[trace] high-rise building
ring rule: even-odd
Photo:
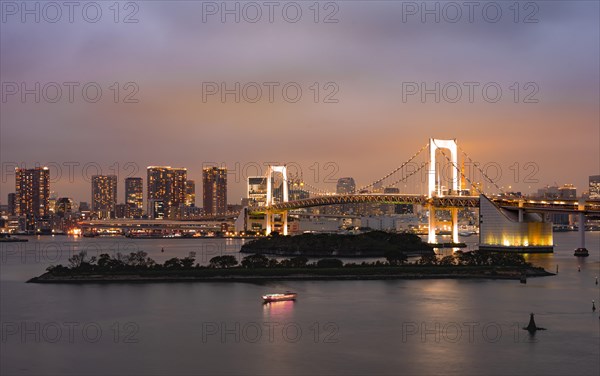
[[[147,169],[147,186],[148,214],[150,218],[157,218],[177,219],[179,216],[179,205],[185,203],[185,198],[187,175],[187,169],[183,168],[173,168],[169,166],[149,166]]]
[[[115,218],[132,218],[131,211],[136,209],[133,204],[123,203],[115,205]]]
[[[558,199],[560,195],[559,187],[555,185],[556,186],[548,186],[538,189],[536,197],[540,198],[547,199]]]
[[[356,188],[355,182],[353,178],[351,177],[346,177],[342,178],[339,178],[337,182],[336,189],[336,193],[339,194],[351,194],[355,192]]]
[[[266,177],[248,177],[247,182],[247,196],[248,200],[247,202],[248,206],[265,206],[267,197],[267,181]]]
[[[329,214],[344,214],[355,213],[361,208],[365,209],[368,205],[346,204],[341,205],[335,205],[328,207],[324,207],[324,213]],[[344,177],[338,179],[336,186],[336,194],[354,194],[356,190],[356,185],[354,179],[351,177]]]
[[[576,187],[572,184],[564,184],[563,186],[559,188],[559,199],[575,199],[576,197]]]
[[[17,205],[17,198],[16,193],[9,193],[8,196],[8,201],[7,206],[8,206],[7,210],[9,215],[13,216],[16,215]]]
[[[71,213],[72,213],[73,207],[73,200],[67,197],[62,197],[57,199],[55,207],[55,214],[59,217],[64,217]]]
[[[593,200],[600,200],[600,175],[596,175],[592,176],[589,176],[589,198]]]
[[[129,177],[125,179],[125,204],[132,204],[134,208],[141,210],[143,209],[143,179],[140,177]]]
[[[91,186],[92,190],[92,210],[100,219],[110,218],[114,218],[115,212],[115,208],[117,201],[117,175],[94,175],[92,178],[92,182]]]
[[[195,205],[195,181],[193,180],[187,180],[185,184],[185,206],[192,207],[196,206]]]
[[[227,168],[207,167],[203,169],[203,208],[206,215],[224,214],[227,210]]]
[[[36,226],[36,222],[46,217],[50,214],[49,209],[49,196],[50,192],[49,181],[49,169],[46,167],[39,167],[31,169],[16,169],[16,207],[15,214],[26,217],[26,230],[35,230]]]

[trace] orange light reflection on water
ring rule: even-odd
[[[263,303],[263,316],[267,318],[287,318],[292,315],[295,303],[295,301],[280,301],[276,302]]]

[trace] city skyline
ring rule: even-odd
[[[481,163],[495,162],[502,166],[506,178],[513,163],[536,162],[538,185],[572,183],[579,188],[586,186],[587,177],[600,171],[600,136],[597,104],[600,100],[598,88],[599,41],[596,19],[598,2],[543,2],[535,23],[513,22],[508,7],[501,22],[421,22],[415,16],[403,22],[400,5],[347,2],[339,4],[338,23],[315,23],[308,16],[299,22],[222,22],[217,17],[203,21],[201,2],[187,2],[176,7],[162,2],[141,3],[138,24],[115,24],[110,19],[94,24],[84,22],[58,23],[38,34],[36,26],[9,20],[2,25],[0,64],[3,82],[26,83],[26,89],[52,82],[97,82],[103,89],[103,100],[90,104],[80,97],[53,103],[27,96],[24,102],[19,94],[6,96],[2,104],[0,149],[4,178],[0,183],[0,198],[12,190],[11,169],[24,163],[28,168],[53,163],[63,166],[63,177],[53,185],[57,192],[67,192],[77,200],[85,200],[89,183],[82,178],[84,164],[97,164],[103,171],[89,170],[88,175],[117,173],[121,178],[133,172],[124,166],[134,163],[140,177],[145,166],[163,164],[188,167],[191,180],[200,181],[204,164],[214,163],[231,169],[251,163],[292,162],[302,165],[305,179],[311,174],[310,166],[332,162],[340,168],[338,177],[353,176],[358,185],[392,169],[428,137],[454,138]],[[272,101],[235,101],[235,96],[203,95],[203,83],[224,83],[227,90],[257,81],[264,90],[266,82],[297,83],[302,89],[303,99],[292,104],[278,96]],[[435,96],[403,95],[403,83],[424,83],[426,90],[456,82],[463,90],[463,99],[453,104],[445,94],[438,104]],[[493,104],[482,98],[481,88],[487,83],[497,83],[502,89],[503,99]],[[230,197],[243,198],[245,176],[231,180]],[[127,81],[137,84],[137,103],[120,103],[132,90],[124,88]],[[479,83],[473,103],[468,100],[466,82]],[[505,179],[502,183],[526,192],[530,184]],[[69,180],[66,164],[78,161],[74,182]],[[121,86],[121,101],[113,104],[114,81]],[[336,104],[323,99],[334,91],[325,85],[334,82]],[[314,99],[314,82],[320,88],[318,104]],[[538,103],[522,102],[532,92]],[[519,103],[514,103],[515,83],[519,89]],[[45,66],[20,62],[46,61]],[[122,40],[111,36],[125,31]],[[210,39],[194,38],[209,33]]]
[[[519,184],[502,186],[504,192],[521,192],[522,194],[535,197],[543,188],[553,188],[560,189],[569,186],[573,186],[577,191],[577,197],[581,197],[582,194],[589,193],[591,178],[599,175],[589,174],[584,178],[585,184],[581,187],[569,182],[555,181],[551,183],[529,183],[527,189],[523,191],[518,188]],[[47,168],[49,172],[49,180],[50,184],[49,197],[54,198],[69,198],[77,202],[87,202],[93,205],[93,191],[89,190],[90,182],[93,187],[93,180],[95,175],[90,178],[83,196],[77,196],[72,192],[79,192],[78,188],[72,191],[59,191],[53,186],[55,183],[51,168]],[[234,206],[240,204],[243,199],[248,198],[247,189],[247,179],[255,176],[244,176],[244,180],[238,182],[229,180],[227,186],[228,191],[227,193],[228,197],[234,197],[226,203]],[[116,200],[116,204],[124,204],[133,203],[133,196],[128,200],[128,181],[148,180],[140,176],[133,176],[123,177],[112,175],[102,175],[105,176],[115,176],[117,179],[117,187],[121,186],[121,190],[117,188]],[[204,193],[201,191],[196,191],[194,183],[195,179],[186,179],[185,187],[181,193],[182,200],[188,207],[191,202],[196,203],[196,195]],[[345,186],[347,183],[346,179],[355,179],[351,176],[342,176],[327,184],[321,184],[323,191],[335,192],[339,190],[340,179]],[[143,191],[140,198],[138,191],[135,199],[138,200],[142,198],[143,208],[146,211],[148,202],[148,181],[143,184]],[[0,197],[0,205],[9,205],[8,195],[15,193],[15,185],[13,179],[12,190],[6,191],[5,197]],[[225,167],[224,169],[229,177],[238,177],[236,170],[232,172]],[[489,194],[502,193],[495,190],[493,183],[488,183],[483,185],[493,189]],[[183,167],[179,169],[186,171],[186,176],[193,176],[190,169]],[[229,192],[240,192],[239,200]],[[309,180],[304,179],[303,181],[312,185]],[[186,193],[186,189],[191,189],[190,193]],[[251,163],[252,167],[256,166],[256,163]],[[7,179],[10,179],[10,174],[7,174]],[[200,182],[204,178],[200,175]],[[363,184],[356,184],[357,188]],[[147,169],[154,167],[149,165]],[[511,169],[510,173],[515,173]]]
[[[600,283],[600,0],[420,0],[318,0],[286,1],[123,0],[101,1],[0,0],[0,313],[2,328],[0,374],[167,375],[586,375],[600,375],[600,334],[597,330]]]

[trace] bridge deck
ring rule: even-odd
[[[427,205],[432,205],[437,208],[456,208],[479,207],[479,196],[445,196],[429,198],[425,195],[415,194],[357,194],[335,195],[328,195],[286,202],[277,203],[269,207],[250,207],[249,212],[264,212],[268,210],[275,212],[321,206],[366,203],[410,204]],[[499,198],[490,198],[499,206],[508,209],[514,209],[521,208],[528,211],[542,211],[571,213],[582,212],[589,214],[600,214],[600,201],[587,201],[583,206],[583,211],[577,200],[559,200],[549,201],[523,200]]]

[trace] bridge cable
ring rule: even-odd
[[[484,178],[493,184],[498,190],[502,195],[506,195],[502,188],[498,186],[494,180],[490,178],[489,177],[478,165],[475,161],[473,161],[470,157],[459,145],[458,148],[461,152],[469,161],[472,165],[478,169]],[[468,182],[472,184],[470,181]]]
[[[376,184],[388,178],[400,170],[414,159],[424,150],[429,146],[429,143],[428,143],[424,146],[417,152],[405,162],[400,166],[394,170],[383,177],[375,181],[356,190],[358,192],[362,191],[370,187],[372,187]]]
[[[423,162],[420,167],[414,171],[410,173],[406,176],[399,179],[392,183],[385,186],[383,187],[385,188],[394,186],[397,184],[407,180],[407,179],[411,177],[420,171],[430,163],[428,162]]]

